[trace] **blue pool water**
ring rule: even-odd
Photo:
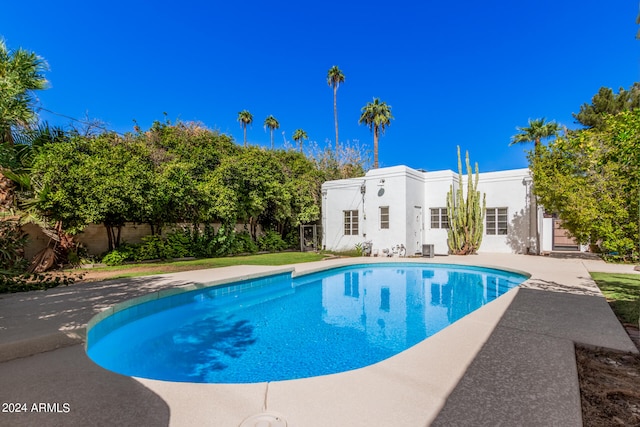
[[[343,267],[292,279],[289,273],[188,292],[140,304],[118,312],[104,319],[88,331],[87,354],[97,363],[107,369],[126,375],[171,381],[217,383],[249,383],[309,377],[346,371],[366,366],[393,356],[432,335],[526,280],[523,275],[493,269],[447,265],[404,263],[384,263]]]

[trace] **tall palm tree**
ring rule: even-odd
[[[0,142],[14,143],[12,132],[17,127],[26,127],[32,124],[36,118],[36,114],[34,110],[34,105],[37,99],[33,91],[45,89],[48,83],[43,74],[48,68],[46,61],[34,53],[21,49],[10,51],[4,42],[0,39],[0,87],[3,87],[0,91]]]
[[[299,143],[300,148],[300,152],[302,152],[302,148],[303,142],[304,139],[308,139],[308,136],[306,132],[302,129],[296,129],[293,134],[292,138],[297,142]]]
[[[244,135],[244,145],[246,148],[247,144],[247,140],[246,131],[247,125],[250,125],[253,121],[253,117],[251,113],[247,110],[243,110],[238,113],[238,119],[237,119],[240,123],[243,129]]]
[[[529,127],[515,127],[519,132],[511,138],[510,145],[521,143],[525,143],[534,142],[534,153],[538,153],[541,142],[544,139],[550,138],[558,135],[560,128],[559,124],[553,121],[545,122],[545,118],[530,120],[528,120]]]
[[[338,135],[338,124],[337,101],[337,91],[339,84],[345,82],[345,77],[342,71],[337,66],[333,66],[328,70],[327,77],[327,82],[329,86],[333,88],[334,106],[334,115],[335,129],[336,137],[335,142],[336,154],[338,151],[339,140]]]
[[[373,131],[374,141],[374,169],[378,167],[378,142],[380,133],[384,133],[386,127],[390,126],[391,122],[394,118],[391,113],[391,107],[384,102],[380,102],[380,98],[374,98],[372,103],[371,101],[361,109],[362,113],[359,120],[359,124],[365,124]]]
[[[274,149],[274,145],[273,132],[274,130],[279,128],[280,126],[278,121],[273,115],[269,115],[265,120],[264,123],[265,129],[269,128],[270,132],[271,142],[271,149]]]

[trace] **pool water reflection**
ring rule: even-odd
[[[174,381],[229,383],[261,382],[317,376],[360,368],[388,358],[418,343],[506,292],[526,279],[523,275],[498,270],[448,265],[405,263],[385,263],[342,267],[291,279],[289,273],[190,292],[149,302],[123,310],[103,320],[88,332],[87,352],[95,362],[108,369],[127,375]]]

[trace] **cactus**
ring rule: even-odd
[[[473,179],[468,152],[466,152],[467,186],[466,200],[465,200],[462,187],[462,165],[459,145],[457,149],[458,158],[459,186],[455,191],[455,199],[453,185],[450,186],[450,190],[447,195],[447,214],[449,222],[448,237],[448,244],[450,253],[460,255],[475,254],[480,246],[483,234],[486,205],[486,193],[482,197],[482,208],[480,204],[480,193],[477,189],[479,177],[478,165],[475,163],[475,179]]]

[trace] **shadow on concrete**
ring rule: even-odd
[[[548,290],[521,288],[498,324],[453,391],[448,397],[444,406],[432,424],[436,426],[492,425],[545,425],[582,426],[579,385],[577,375],[574,343],[579,343],[624,351],[638,352],[603,297],[564,291],[562,285],[551,282],[539,281],[538,285],[549,285]]]
[[[27,413],[0,413],[0,426],[168,426],[170,417],[170,409],[163,399],[134,379],[107,371],[93,363],[86,355],[81,344],[56,350],[6,362],[0,364],[0,376],[2,383],[0,390],[0,402],[16,402],[26,404]]]
[[[2,333],[0,340],[0,361],[9,360],[16,357],[23,357],[65,346],[83,342],[86,324],[93,316],[118,303],[163,289],[171,288],[186,283],[159,276],[154,276],[75,284],[67,287],[52,288],[45,291],[34,291],[0,296],[0,329]]]

